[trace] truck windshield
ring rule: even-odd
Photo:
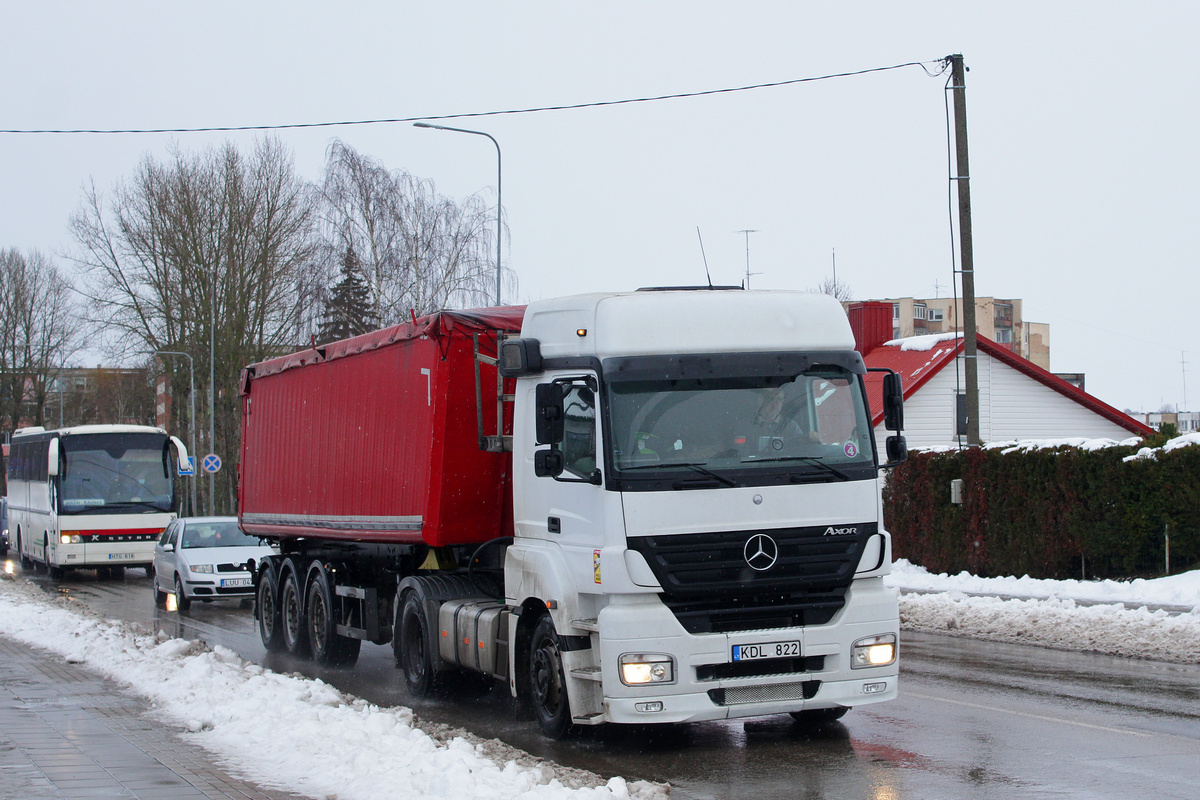
[[[840,366],[818,366],[791,377],[758,376],[619,381],[608,384],[614,467],[623,479],[651,478],[670,481],[675,489],[708,483],[739,485],[803,480],[826,481],[871,478],[875,476],[871,428],[858,376]]]
[[[61,514],[162,512],[173,510],[174,486],[170,477],[165,434],[151,433],[105,433],[65,436],[61,438],[62,464],[58,484]]]

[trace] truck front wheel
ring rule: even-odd
[[[528,665],[531,700],[542,733],[550,739],[561,739],[571,728],[571,713],[568,700],[564,670],[556,632],[550,615],[543,615],[538,621],[533,631]]]
[[[396,665],[403,670],[407,687],[414,697],[426,697],[435,689],[436,673],[430,648],[427,623],[424,612],[423,604],[415,592],[405,594],[402,604],[398,608],[398,618],[395,625],[396,635],[393,643]]]

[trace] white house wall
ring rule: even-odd
[[[1052,439],[1074,437],[1124,439],[1132,435],[1128,430],[983,352],[979,352],[980,434],[984,443],[1028,439]],[[954,365],[950,363],[905,402],[905,434],[909,448],[924,448],[956,445],[955,426],[955,406],[956,384]],[[881,447],[888,433],[880,424],[874,432]]]

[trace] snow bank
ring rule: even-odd
[[[402,707],[384,708],[344,694],[321,681],[275,673],[245,661],[227,648],[139,633],[126,624],[94,617],[76,603],[64,599],[50,600],[26,582],[5,575],[0,582],[0,634],[59,653],[69,663],[80,663],[124,684],[151,700],[163,717],[189,732],[188,738],[218,756],[226,768],[261,785],[302,793],[320,800],[393,800],[397,798],[453,798],[457,800],[561,799],[664,800],[668,787],[616,777],[609,780],[554,765],[515,751],[517,757],[500,762],[487,754],[498,745],[459,735],[441,742],[413,725],[412,711]]]
[[[1154,580],[1110,581],[1047,580],[1024,577],[981,578],[964,572],[957,575],[935,574],[899,559],[884,583],[901,592],[901,624],[904,629],[963,636],[1182,663],[1200,663],[1200,570]],[[1166,605],[1192,609],[1189,613],[1172,614],[1162,609],[1151,611],[1145,605]]]
[[[1125,462],[1143,459],[1156,459],[1159,452],[1167,452],[1182,447],[1196,445],[1200,445],[1200,433],[1190,433],[1179,436],[1168,441],[1160,448],[1142,448],[1136,453],[1123,459]]]

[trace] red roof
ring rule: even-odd
[[[901,375],[906,400],[955,359],[964,346],[964,340],[960,337],[939,341],[929,350],[904,350],[898,345],[890,344],[877,347],[864,357],[867,368],[890,368]],[[1136,435],[1149,436],[1155,432],[1151,428],[1024,358],[1018,356],[985,337],[977,336],[977,349]],[[878,426],[883,420],[882,397],[883,373],[869,373],[865,379],[869,405],[872,411],[872,424]]]

